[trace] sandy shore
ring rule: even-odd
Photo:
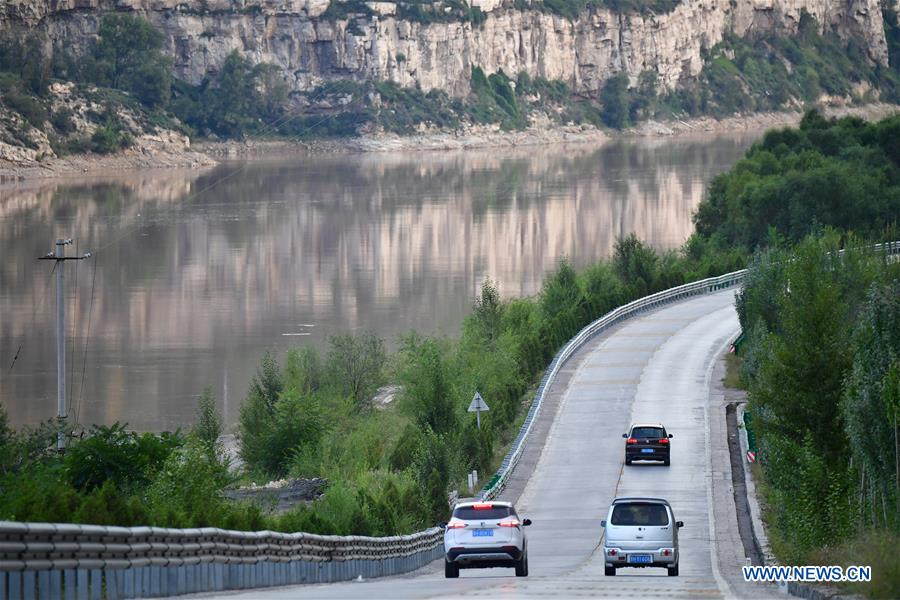
[[[195,143],[191,150],[153,154],[125,154],[114,156],[76,155],[44,162],[38,165],[18,166],[0,161],[0,184],[27,180],[88,174],[107,174],[115,171],[181,167],[195,168],[214,165],[220,159],[259,158],[281,154],[306,153],[312,154],[444,150],[497,147],[511,147],[565,143],[599,143],[612,138],[626,136],[668,136],[698,133],[721,133],[797,125],[802,117],[800,110],[734,116],[722,119],[707,117],[685,120],[649,121],[621,132],[603,130],[587,125],[552,126],[546,122],[522,131],[501,132],[497,126],[470,127],[456,132],[433,132],[410,136],[383,134],[348,139],[303,141],[277,140],[257,140]],[[824,108],[823,112],[828,116],[839,117],[853,115],[869,120],[875,120],[900,112],[900,105],[878,103],[860,106]]]

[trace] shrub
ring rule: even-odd
[[[117,152],[130,146],[132,142],[130,135],[122,129],[117,120],[111,119],[97,129],[91,137],[91,150],[99,154],[109,154]]]
[[[203,447],[207,449],[212,457],[218,457],[222,455],[222,448],[219,440],[223,430],[223,421],[222,416],[217,410],[214,397],[211,388],[207,387],[201,395],[198,401],[196,422],[191,433]]]
[[[145,487],[154,474],[168,458],[170,454],[185,442],[180,433],[155,435],[151,433],[137,434],[126,430],[123,424],[116,423],[111,426],[93,426],[85,439],[72,445],[67,450],[64,460],[70,481],[77,490],[88,491],[101,486],[108,481],[123,490],[139,490]]]
[[[447,362],[444,352],[436,340],[420,338],[411,334],[402,339],[401,351],[404,356],[404,369],[400,375],[403,386],[403,398],[413,418],[421,427],[431,429],[439,434],[451,431],[456,425],[458,418],[454,405]]]
[[[73,111],[67,107],[62,107],[61,109],[52,113],[51,118],[51,122],[57,132],[63,135],[67,135],[73,133],[76,128],[75,123],[73,119],[74,115]]]
[[[328,364],[326,368],[333,385],[340,389],[341,393],[353,400],[359,409],[366,408],[371,397],[383,381],[383,373],[386,357],[383,340],[371,332],[355,335],[338,335],[329,338]]]
[[[257,528],[263,525],[260,514],[248,506],[230,503],[222,498],[221,491],[231,480],[226,468],[208,454],[208,450],[190,438],[185,444],[170,455],[152,481],[147,491],[147,504],[150,511],[153,524],[184,528],[218,526],[227,528],[236,524]]]

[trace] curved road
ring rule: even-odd
[[[437,562],[411,574],[368,581],[261,589],[226,594],[230,598],[379,598],[492,597],[615,597],[638,595],[649,597],[733,597],[766,593],[764,588],[749,589],[738,580],[743,557],[735,549],[736,527],[728,522],[714,522],[713,485],[713,477],[723,478],[720,462],[728,460],[727,450],[710,443],[709,413],[710,383],[713,364],[740,327],[734,308],[734,289],[682,301],[631,320],[590,342],[567,366],[570,377],[550,392],[557,395],[542,416],[550,424],[543,450],[517,502],[518,513],[535,523],[528,530],[530,573],[528,578],[514,578],[512,569],[464,570],[458,580],[444,580],[442,564]],[[686,523],[680,534],[680,577],[667,577],[664,569],[623,569],[614,577],[603,576],[603,556],[595,552],[610,501],[618,495],[647,495],[668,498],[678,519]],[[648,464],[623,465],[623,433],[633,421],[660,421],[674,434],[671,467]],[[716,502],[726,505],[728,485],[725,492],[716,496]],[[516,497],[515,485],[507,493]]]

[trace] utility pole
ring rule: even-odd
[[[65,377],[65,312],[64,289],[64,264],[66,260],[82,260],[90,257],[92,253],[88,252],[81,256],[65,257],[65,246],[72,243],[72,239],[56,239],[55,252],[38,258],[41,260],[55,260],[56,278],[57,315],[56,323],[57,327],[57,382],[58,418],[60,422],[67,417],[66,410]],[[57,447],[60,452],[65,449],[65,440],[64,435],[62,431],[58,432]]]

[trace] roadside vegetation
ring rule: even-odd
[[[849,118],[830,122],[811,112],[804,118],[800,128],[771,131],[732,170],[713,181],[708,197],[696,214],[697,236],[745,249],[757,248],[737,306],[745,340],[740,371],[742,386],[747,388],[759,447],[758,455],[773,550],[784,564],[872,564],[875,581],[854,589],[871,597],[898,597],[900,590],[896,561],[883,550],[897,543],[900,532],[900,449],[898,419],[900,392],[900,264],[868,249],[871,240],[897,240],[896,218],[900,213],[900,155],[897,148],[899,117],[872,124]]]
[[[811,236],[792,247],[770,249],[755,255],[737,310],[748,339],[742,376],[747,385],[759,447],[758,459],[763,468],[771,540],[777,556],[786,564],[872,564],[875,584],[859,586],[858,590],[874,597],[896,597],[900,591],[896,561],[883,555],[881,548],[896,543],[900,529],[900,472],[897,465],[900,401],[900,263],[887,261],[881,255],[862,249],[863,243],[853,238],[845,242],[842,256],[840,236],[832,232],[819,237]]]

